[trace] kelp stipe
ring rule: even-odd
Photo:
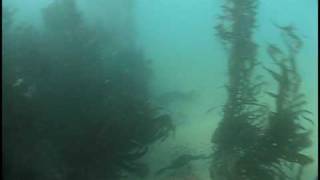
[[[254,68],[257,64],[256,59],[256,46],[252,41],[252,33],[255,26],[256,0],[227,0],[223,7],[225,15],[219,17],[224,21],[216,26],[217,34],[228,49],[230,54],[228,67],[229,69],[229,80],[227,88],[228,95],[228,99],[224,109],[224,116],[213,135],[212,140],[214,146],[213,159],[210,169],[211,178],[222,180],[242,180],[246,179],[255,180],[265,180],[292,179],[292,173],[287,170],[294,167],[294,162],[302,167],[307,164],[311,163],[312,159],[304,155],[299,152],[312,145],[309,136],[311,132],[307,130],[302,126],[301,121],[310,119],[304,115],[310,112],[302,108],[306,102],[303,98],[303,94],[299,92],[299,88],[301,80],[297,72],[295,59],[297,54],[302,46],[302,42],[290,26],[284,27],[278,26],[282,31],[288,50],[288,56],[285,56],[281,49],[274,45],[270,45],[267,50],[270,56],[280,69],[280,73],[270,69],[265,68],[278,83],[278,93],[267,92],[268,94],[275,98],[276,110],[271,112],[270,108],[262,104],[256,99],[256,95],[261,92],[259,88],[264,84],[261,82],[254,83],[252,79]],[[302,169],[300,168],[294,178],[299,179],[301,175]]]
[[[224,116],[217,128],[212,137],[212,142],[214,145],[213,160],[210,169],[211,178],[222,180],[233,180],[241,178],[241,168],[239,168],[239,163],[252,147],[257,142],[261,132],[258,121],[263,117],[265,107],[257,101],[256,97],[262,82],[253,82],[252,78],[254,69],[257,64],[256,56],[257,46],[252,39],[253,31],[255,28],[255,20],[257,0],[228,0],[222,7],[224,11],[224,15],[220,16],[221,23],[216,26],[218,36],[226,46],[229,54],[228,67],[229,80],[227,87],[227,101],[224,107]]]
[[[269,45],[268,52],[271,58],[279,68],[279,72],[278,72],[265,68],[272,76],[274,80],[278,83],[278,89],[276,93],[267,92],[269,95],[275,99],[275,111],[269,113],[269,124],[265,131],[263,136],[257,145],[256,149],[264,149],[264,151],[260,151],[261,162],[267,167],[272,167],[274,178],[285,179],[291,178],[296,179],[300,179],[301,173],[301,169],[296,173],[296,169],[292,169],[296,163],[298,168],[302,168],[306,165],[313,162],[313,159],[301,153],[302,150],[304,150],[312,145],[310,137],[311,133],[311,130],[307,128],[308,122],[313,123],[309,116],[310,116],[311,112],[303,108],[307,103],[304,97],[304,93],[300,92],[301,79],[297,71],[296,62],[296,56],[299,52],[302,45],[302,41],[293,30],[288,31],[287,29],[281,28],[282,33],[287,49],[287,55],[275,45]],[[274,52],[270,49],[277,49],[278,56],[276,57]]]

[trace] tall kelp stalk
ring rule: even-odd
[[[265,68],[272,76],[278,85],[278,89],[276,93],[268,92],[266,93],[275,99],[275,110],[268,113],[268,125],[265,130],[263,135],[256,146],[257,152],[253,153],[256,156],[261,168],[268,172],[273,177],[268,179],[295,179],[300,180],[302,171],[305,165],[312,163],[313,159],[305,155],[301,152],[312,145],[312,142],[310,138],[312,131],[308,127],[308,123],[314,124],[310,117],[311,112],[305,109],[306,102],[304,93],[300,93],[301,79],[297,71],[296,58],[303,44],[301,39],[296,33],[292,26],[286,26],[280,27],[285,44],[287,48],[287,53],[284,52],[274,44],[270,44],[268,48],[268,52],[271,58],[278,67],[280,72]],[[297,173],[294,171],[298,170],[294,167],[300,168]]]
[[[300,152],[311,145],[309,136],[311,132],[305,126],[304,120],[311,121],[305,114],[311,113],[303,108],[306,102],[303,94],[299,90],[301,80],[297,72],[296,61],[296,56],[302,46],[302,41],[295,33],[291,26],[279,27],[282,30],[288,50],[287,56],[275,45],[269,45],[268,52],[272,59],[280,69],[280,73],[267,68],[266,69],[278,83],[278,92],[274,93],[268,92],[275,100],[275,110],[271,112],[270,108],[258,102],[256,96],[262,83],[253,83],[251,78],[256,61],[256,46],[250,39],[254,25],[256,2],[252,0],[236,0],[232,1],[228,1],[223,7],[226,14],[222,17],[223,23],[216,26],[219,36],[230,49],[229,68],[228,100],[224,109],[224,116],[212,138],[214,145],[214,154],[212,163],[210,168],[211,178],[219,180],[273,180],[300,179],[301,175],[301,168],[313,161],[313,160]],[[295,176],[295,164],[301,167]],[[225,24],[226,22],[231,23],[228,28]]]
[[[261,85],[260,83],[254,83],[251,81],[254,69],[257,63],[256,56],[257,45],[252,40],[253,31],[255,27],[255,20],[257,0],[227,0],[222,7],[224,11],[224,15],[220,16],[221,23],[216,26],[217,34],[226,46],[229,51],[228,70],[229,81],[227,85],[227,93],[228,97],[227,102],[224,107],[224,116],[212,138],[212,142],[215,146],[214,157],[210,170],[212,179],[223,180],[235,180],[239,178],[239,174],[237,165],[242,156],[248,152],[249,147],[253,146],[259,136],[259,128],[255,125],[257,116],[261,116],[262,107],[258,106],[255,97],[257,90]]]
[[[148,86],[150,71],[146,58],[134,49],[127,48],[117,49],[116,43],[110,40],[112,34],[106,33],[100,29],[92,28],[83,20],[74,0],[57,0],[43,10],[43,17],[45,30],[41,33],[28,26],[13,26],[12,19],[12,14],[6,16],[7,20],[5,37],[3,82],[4,90],[3,106],[4,116],[4,169],[5,179],[45,180],[50,179],[64,180],[74,179],[95,180],[100,179],[115,180],[130,172],[142,177],[148,173],[147,165],[137,161],[148,151],[148,145],[159,140],[163,140],[173,128],[170,119],[167,115],[158,115],[156,109],[148,103]]]

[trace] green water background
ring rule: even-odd
[[[154,73],[152,84],[152,90],[156,94],[168,91],[184,91],[195,90],[198,95],[197,101],[185,104],[172,111],[182,114],[174,117],[184,122],[179,126],[175,135],[166,142],[157,144],[151,147],[151,151],[144,159],[150,163],[151,172],[167,164],[171,158],[183,152],[189,152],[196,153],[201,152],[210,153],[212,145],[210,139],[213,132],[222,115],[219,109],[209,113],[204,112],[211,107],[224,105],[225,99],[225,90],[222,86],[226,83],[226,77],[227,53],[214,34],[214,26],[217,22],[215,17],[221,14],[220,4],[224,1],[218,0],[137,0],[134,8],[135,30],[138,45],[152,61],[152,66]],[[318,1],[314,0],[303,1],[299,0],[259,0],[257,27],[255,34],[256,41],[259,45],[258,60],[267,66],[273,66],[266,53],[267,43],[281,43],[280,31],[272,25],[272,21],[282,25],[293,24],[297,28],[297,32],[304,39],[304,46],[297,60],[299,71],[303,80],[302,90],[307,94],[308,109],[314,112],[315,125],[311,127],[314,131],[312,137],[314,144],[307,152],[316,161],[304,171],[304,179],[312,179],[317,172],[318,146],[318,81],[317,77],[318,71],[318,33]],[[125,15],[121,9],[122,0],[113,2],[100,0],[92,1],[79,0],[79,5],[87,20],[93,23],[101,22],[108,26],[115,26],[114,31],[119,31],[125,27],[122,20]],[[18,11],[17,15],[18,21],[31,23],[41,28],[40,8],[45,7],[50,1],[25,0],[4,0],[8,4],[17,7]],[[209,179],[208,170],[209,161],[204,162],[195,162],[192,167],[201,180]],[[257,74],[262,74],[268,83],[267,89],[275,89],[275,84],[266,72],[258,67]],[[152,176],[145,179],[156,179]]]

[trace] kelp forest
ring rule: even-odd
[[[303,54],[310,45],[291,16],[291,21],[272,21],[268,22],[280,38],[278,42],[272,37],[263,43],[256,34],[263,27],[259,17],[260,9],[266,2],[255,0],[202,0],[193,4],[179,0],[158,2],[143,2],[146,0],[93,0],[89,2],[78,0],[50,0],[38,11],[42,24],[38,26],[21,20],[21,9],[3,3],[2,32],[2,92],[3,179],[9,180],[210,180],[314,180],[315,176],[309,173],[317,168],[317,156],[309,152],[318,145],[314,135],[317,131],[317,113],[310,107],[310,94],[307,90],[302,64],[309,61]],[[201,7],[208,7],[205,3],[212,3],[216,10],[209,10],[212,16],[206,29],[210,35],[203,33],[183,34],[183,29],[187,32],[196,31],[194,27],[201,22],[192,10]],[[206,62],[201,60],[201,46],[218,55],[209,56]],[[185,4],[189,4],[193,20],[182,14]],[[195,43],[202,38],[218,45],[212,49],[210,45]],[[198,77],[197,73],[210,76],[207,80],[196,80],[188,77]],[[180,52],[193,53],[197,59],[188,60]],[[179,48],[188,46],[188,42],[198,48],[188,50]],[[207,75],[204,68],[195,71],[201,62],[208,68]],[[219,89],[213,76],[217,76],[223,85]],[[89,11],[89,4],[96,2],[96,9]],[[144,45],[153,39],[152,43],[159,42],[158,46]],[[97,13],[101,21],[90,22]],[[190,28],[173,29],[187,23]],[[184,75],[181,66],[190,67]],[[224,75],[217,75],[221,69],[225,69]],[[223,103],[216,107],[211,107],[219,101]],[[215,67],[210,62],[218,62],[219,66]],[[176,61],[177,66],[168,66]],[[30,0],[28,7],[34,7]],[[188,38],[174,38],[184,35]],[[140,7],[146,14],[138,11]],[[169,21],[172,26],[165,26]],[[220,96],[218,91],[226,94]],[[152,50],[159,48],[166,50]],[[158,54],[171,52],[165,55]]]
[[[157,108],[148,103],[148,79],[150,72],[147,61],[141,52],[133,47],[120,47],[113,41],[111,35],[86,26],[73,0],[56,1],[43,10],[43,16],[47,31],[40,33],[29,26],[14,27],[14,15],[12,11],[7,11],[4,30],[4,79],[3,83],[4,99],[4,146],[5,156],[4,175],[5,179],[117,179],[124,175],[124,171],[136,174],[143,177],[148,171],[147,166],[137,160],[147,152],[149,144],[165,138],[173,129],[168,115],[157,115]],[[116,49],[117,53],[104,53]],[[37,64],[36,68],[31,64]]]
[[[287,52],[281,49],[275,44],[270,44],[267,51],[278,68],[263,67],[272,76],[278,87],[276,92],[261,92],[263,82],[253,80],[255,67],[259,65],[257,57],[257,45],[252,37],[255,29],[257,8],[258,2],[255,0],[244,0],[240,1],[227,1],[222,7],[224,11],[223,17],[227,19],[216,26],[217,34],[228,47],[229,58],[228,63],[228,67],[229,81],[226,88],[227,90],[228,98],[224,108],[224,115],[217,129],[212,136],[212,142],[214,145],[214,151],[213,160],[210,169],[212,179],[226,180],[245,179],[260,180],[293,179],[301,180],[301,173],[299,169],[297,174],[291,175],[287,172],[302,168],[314,160],[300,152],[311,145],[310,135],[311,130],[303,126],[304,121],[311,123],[314,121],[310,119],[310,111],[304,109],[304,105],[307,103],[304,98],[305,94],[300,91],[300,85],[301,79],[296,67],[296,57],[302,47],[303,42],[296,33],[294,27],[289,25],[277,26],[283,37]],[[261,102],[256,96],[260,93],[266,93],[274,99],[274,110]]]

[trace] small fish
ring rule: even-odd
[[[299,164],[301,165],[305,165],[309,164],[313,162],[313,159],[305,155],[299,153],[295,153],[293,154],[289,153],[284,159],[290,162],[294,162]]]
[[[273,22],[272,23],[273,25],[280,29],[289,33],[292,33],[295,29],[293,25],[281,26]]]
[[[119,55],[119,51],[117,50],[113,50],[111,53],[112,58],[113,57],[117,55],[118,53]]]
[[[109,78],[108,80],[107,78],[104,82],[104,84],[109,84],[110,82]]]
[[[29,86],[27,90],[23,95],[28,98],[32,98],[36,91],[36,86],[32,85],[30,86]]]
[[[18,78],[20,79],[17,79],[13,85],[13,87],[15,87],[19,86],[24,82],[23,78]]]
[[[221,106],[216,106],[212,107],[207,110],[206,111],[205,113],[207,114],[215,110],[220,107],[223,107]]]
[[[181,103],[181,102],[185,103],[186,102],[190,102],[194,101],[197,96],[197,93],[194,91],[185,92],[177,91],[170,91],[172,92],[167,92],[162,94],[156,98],[156,101],[160,104],[158,105],[167,106],[171,104],[176,102]]]
[[[159,175],[164,173],[165,171],[170,170],[178,169],[179,168],[186,165],[187,164],[191,161],[195,160],[208,159],[212,157],[212,155],[206,155],[202,154],[198,155],[184,154],[178,157],[171,162],[170,165],[166,166],[167,167],[162,168],[156,172],[156,175]]]

